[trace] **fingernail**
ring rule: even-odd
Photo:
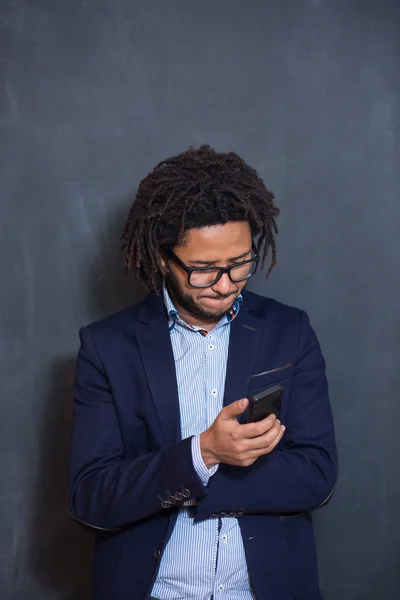
[[[239,404],[240,406],[244,406],[245,404],[245,399],[241,399],[239,402]]]

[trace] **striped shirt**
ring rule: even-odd
[[[198,523],[194,522],[188,506],[183,506],[179,512],[175,527],[164,551],[157,577],[151,595],[162,600],[252,600],[243,543],[237,519],[232,517],[212,518]],[[179,397],[182,439],[192,436],[192,454],[194,466],[203,484],[207,485],[209,478],[216,472],[218,465],[208,469],[203,462],[200,449],[200,434],[211,425],[223,407],[223,400],[231,321],[236,316],[243,300],[239,295],[229,314],[224,317],[211,332],[184,322],[180,317],[165,287],[164,300],[168,312],[171,340],[175,362]]]

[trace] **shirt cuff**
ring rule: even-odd
[[[201,452],[200,443],[200,435],[196,435],[192,437],[191,446],[193,465],[195,469],[197,474],[205,487],[208,483],[209,479],[217,470],[219,465],[215,465],[209,468],[207,468],[203,460]]]

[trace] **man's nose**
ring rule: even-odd
[[[233,285],[234,285],[230,279],[228,274],[224,273],[221,277],[217,283],[212,286],[213,291],[221,295],[228,295],[234,291],[233,289]]]

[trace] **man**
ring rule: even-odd
[[[272,259],[268,274],[275,264],[276,209],[274,199],[254,170],[234,153],[223,154],[204,146],[163,161],[141,182],[123,233],[127,265],[152,293],[142,302],[80,330],[81,346],[77,362],[71,467],[70,508],[73,517],[95,529],[93,600],[207,600],[320,600],[311,511],[326,502],[334,489],[337,473],[337,458],[324,361],[315,335],[304,312],[245,291],[248,280],[271,251]],[[284,389],[280,420],[271,415],[257,423],[247,422],[248,397],[279,382]]]

